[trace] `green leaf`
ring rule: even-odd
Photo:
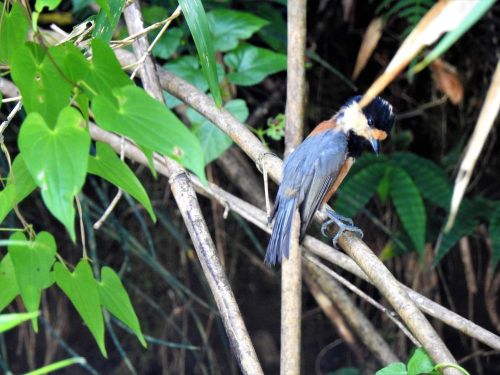
[[[102,0],[98,1],[101,6],[101,9],[98,14],[96,18],[94,31],[92,35],[97,39],[107,42],[111,40],[114,31],[122,13],[125,2],[125,0]]]
[[[390,193],[391,197],[404,228],[405,228],[418,252],[423,256],[423,251],[425,239],[426,219],[426,214],[424,205],[419,191],[411,177],[402,169],[396,167],[392,169],[390,177]]]
[[[165,20],[169,15],[169,11],[167,8],[157,5],[146,5],[146,3],[143,7],[141,3],[142,12],[145,24],[148,25]]]
[[[200,0],[180,0],[178,1],[191,33],[193,37],[203,71],[209,84],[210,90],[215,102],[219,108],[222,104],[222,99],[220,87],[218,82],[217,71],[215,60],[214,46],[205,11]]]
[[[489,232],[492,243],[493,252],[492,253],[492,264],[494,271],[496,268],[500,260],[500,205],[491,218],[489,228]]]
[[[124,73],[113,51],[106,42],[95,38],[91,43],[92,47],[92,61],[88,62],[79,50],[71,44],[65,45],[67,49],[65,64],[68,68],[72,80],[76,82],[83,88],[90,99],[97,95],[106,95],[109,99],[113,98],[112,90],[116,88],[134,84],[129,77]]]
[[[11,58],[14,52],[24,44],[29,28],[30,24],[27,17],[27,13],[20,2],[14,2],[9,13],[7,13],[2,11],[0,23],[0,63],[6,63],[11,62],[11,69],[12,65]],[[4,10],[6,5],[2,5]]]
[[[24,107],[28,113],[37,112],[43,117],[50,128],[54,128],[57,119],[60,111],[69,104],[71,89],[71,85],[61,76],[60,72],[51,59],[51,54],[55,51],[62,47],[50,47],[44,57],[34,55],[28,47],[23,46],[19,46],[12,55],[11,70],[11,74],[13,79],[21,93]],[[38,53],[35,47],[34,52]]]
[[[434,368],[433,362],[424,350],[420,348],[417,348],[411,357],[408,362],[408,375],[417,375],[430,373]]]
[[[251,11],[269,22],[270,23],[258,32],[259,37],[269,46],[274,50],[279,52],[286,53],[287,51],[287,25],[283,15],[285,8],[283,7],[279,10],[269,3],[263,2],[258,2],[251,5]]]
[[[286,70],[287,64],[287,60],[286,55],[274,52],[270,50],[246,44],[241,44],[238,48],[224,56],[224,61],[233,71],[228,73],[227,77],[231,83],[244,86],[249,86],[257,84],[264,80],[269,75]]]
[[[8,213],[13,209],[15,204],[19,204],[23,200],[37,187],[26,166],[22,154],[19,153],[12,164],[12,168],[7,179],[6,187],[0,192],[0,222],[3,222]]]
[[[199,61],[193,56],[188,56],[183,56],[171,62],[164,64],[165,68],[175,74],[194,85],[201,91],[206,92],[209,86],[209,85],[205,77],[200,70]],[[217,74],[221,79],[224,75],[224,70],[221,65],[217,64]]]
[[[104,357],[107,357],[104,338],[104,324],[97,283],[93,276],[91,268],[87,260],[82,259],[76,267],[74,272],[70,273],[68,269],[58,261],[54,266],[55,278],[57,284],[68,297],[91,332],[97,343]]]
[[[71,365],[78,364],[82,365],[87,363],[86,359],[82,357],[74,357],[71,358],[55,362],[24,374],[25,375],[42,375],[51,372],[67,367]]]
[[[38,310],[40,302],[42,289],[49,287],[53,283],[53,278],[50,270],[55,260],[56,248],[56,244],[52,235],[47,232],[40,232],[34,241],[27,241],[23,233],[17,232],[8,239],[13,242],[8,247],[8,251],[13,265],[18,287],[24,304],[28,312],[33,312]],[[33,324],[36,333],[38,330],[37,320],[33,319]]]
[[[170,58],[180,45],[183,34],[182,29],[174,27],[169,29],[162,36],[154,47],[152,52],[155,57],[166,59]]]
[[[102,305],[117,318],[120,320],[134,332],[142,345],[146,348],[147,344],[144,338],[141,330],[139,321],[137,317],[128,295],[118,275],[110,267],[103,267],[101,271],[101,282],[98,283],[99,294]]]
[[[92,103],[92,107],[96,121],[103,129],[115,132],[131,138],[139,145],[164,154],[178,161],[198,175],[201,179],[206,181],[204,173],[204,164],[201,146],[196,138],[168,108],[148,95],[144,90],[134,86],[128,86],[113,90],[117,104],[109,101],[105,96],[97,96]]]
[[[406,365],[405,364],[400,362],[396,362],[389,365],[378,371],[377,371],[375,375],[407,375]]]
[[[460,238],[472,234],[478,224],[478,220],[476,218],[479,214],[474,204],[468,200],[463,200],[463,201],[459,209],[455,223],[451,230],[445,234],[441,233],[435,247],[435,258],[432,265],[435,266],[448,252],[451,248]]]
[[[383,163],[376,163],[368,165],[357,173],[349,176],[339,189],[339,196],[335,203],[335,210],[341,214],[350,217],[354,216],[361,208],[363,208],[374,194],[380,181],[386,173],[387,165]]]
[[[20,293],[18,285],[16,280],[14,268],[9,254],[6,254],[2,259],[0,263],[0,311],[1,311],[12,302],[13,299]]]
[[[26,321],[31,319],[35,319],[39,314],[38,310],[34,312],[26,313],[0,314],[0,334]]]
[[[42,12],[44,7],[47,7],[49,11],[51,11],[57,8],[61,2],[61,0],[36,0],[35,6],[35,10],[38,12]]]
[[[192,130],[199,140],[203,151],[205,163],[207,164],[216,159],[226,151],[233,143],[231,138],[229,137],[215,125],[191,108],[186,111],[186,114],[192,124]],[[244,122],[247,118],[249,114],[245,101],[240,99],[236,99],[225,104],[224,108],[234,115],[240,122]]]
[[[139,180],[129,167],[120,159],[109,145],[101,142],[97,142],[96,147],[97,147],[96,156],[89,156],[88,167],[88,172],[99,176],[128,193],[143,205],[150,215],[152,220],[157,221],[147,193]]]
[[[37,113],[32,113],[27,116],[21,127],[18,142],[28,170],[41,190],[43,201],[49,210],[67,229],[73,241],[75,240],[74,218],[75,212],[73,205],[73,200],[80,190],[84,183],[87,169],[88,155],[90,144],[90,136],[87,130],[83,126],[84,122],[80,113],[75,108],[67,107],[61,111],[54,129],[49,128],[43,118]]]
[[[226,52],[236,48],[240,40],[244,40],[249,38],[256,32],[269,23],[269,22],[250,13],[226,9],[221,8],[212,11],[207,14],[209,24],[213,35],[214,45],[214,50],[219,51]]]
[[[405,170],[413,179],[423,197],[430,202],[439,207],[448,210],[451,197],[451,189],[450,184],[443,170],[431,161],[412,153],[399,152],[391,155],[391,161]]]
[[[351,367],[346,367],[333,371],[331,374],[329,371],[328,375],[362,375],[361,371],[359,369]]]

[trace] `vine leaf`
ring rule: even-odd
[[[95,339],[104,357],[107,357],[104,338],[104,322],[101,307],[97,282],[94,278],[90,265],[86,259],[82,259],[76,267],[72,274],[62,263],[58,262],[54,265],[55,280],[58,285],[68,297],[91,332]]]
[[[66,227],[73,241],[76,239],[74,224],[75,211],[73,205],[73,200],[83,185],[86,176],[90,138],[88,131],[83,126],[84,122],[80,113],[72,107],[66,107],[61,111],[55,127],[51,129],[39,113],[30,113],[22,124],[18,140],[19,146],[28,170],[40,189],[44,203],[52,214]]]
[[[103,267],[101,271],[101,282],[97,282],[100,300],[103,306],[117,318],[130,328],[135,333],[142,345],[146,348],[147,344],[141,331],[140,324],[128,295],[119,277],[114,270],[108,267]]]
[[[205,182],[203,153],[198,140],[173,113],[164,105],[150,96],[143,90],[135,86],[126,86],[112,91],[116,100],[112,101],[103,95],[96,96],[92,102],[92,108],[96,121],[103,129],[115,132],[130,138],[139,145],[148,149],[162,153],[174,159],[197,174]]]
[[[49,287],[53,282],[53,276],[50,270],[55,260],[56,248],[56,244],[52,235],[47,232],[40,232],[36,237],[34,241],[27,241],[23,233],[19,232],[12,235],[9,239],[8,253],[12,262],[17,283],[23,302],[28,312],[34,312],[38,310],[40,303],[42,289]],[[38,324],[35,317],[32,321],[36,333],[38,330]]]
[[[99,176],[128,193],[143,205],[150,215],[152,220],[157,221],[152,206],[146,191],[139,180],[126,163],[122,161],[107,143],[97,142],[96,146],[97,150],[95,156],[89,156],[88,167],[88,172]]]

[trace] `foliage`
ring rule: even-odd
[[[448,366],[445,364],[434,365],[427,353],[421,348],[417,348],[409,359],[407,364],[401,363],[402,362],[393,363],[376,372],[376,375],[418,375],[422,374],[437,375],[441,373],[439,369]],[[452,366],[467,375],[470,375],[465,369],[457,365]]]

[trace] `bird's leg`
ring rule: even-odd
[[[332,243],[335,248],[337,248],[337,242],[339,238],[345,231],[349,231],[355,233],[361,238],[363,237],[363,233],[361,229],[353,225],[352,219],[343,216],[330,209],[325,209],[326,214],[330,218],[322,224],[321,231],[324,236],[328,238],[327,230],[330,224],[334,223],[340,228],[332,240]]]

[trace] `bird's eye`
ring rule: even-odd
[[[373,120],[371,117],[367,119],[368,125],[371,127],[373,127]]]

